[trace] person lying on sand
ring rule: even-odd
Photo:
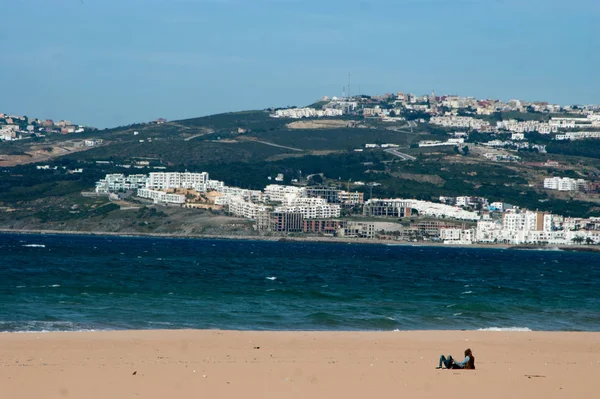
[[[475,359],[470,348],[469,348],[464,351],[465,359],[461,362],[456,362],[450,354],[447,358],[443,355],[440,356],[439,365],[435,368],[439,369],[443,368],[450,369],[475,369]]]

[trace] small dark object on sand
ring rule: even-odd
[[[137,373],[137,371],[134,371],[132,375],[136,375]]]

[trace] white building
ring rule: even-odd
[[[418,211],[419,215],[425,216],[429,216],[437,218],[449,218],[461,220],[467,220],[472,221],[479,220],[479,215],[475,212],[467,211],[457,206],[443,204],[411,199],[371,199],[365,202],[363,214],[373,216],[392,216],[397,217],[410,216],[413,210]]]
[[[293,199],[305,196],[305,190],[302,188],[294,186],[279,185],[275,184],[272,184],[265,187],[264,192],[265,200],[275,202],[287,203]]]
[[[331,218],[340,217],[341,209],[340,205],[335,204],[331,204],[323,203],[325,204],[311,205],[303,205],[303,204],[283,206],[275,208],[275,212],[298,213],[302,214],[305,219],[312,219]]]
[[[238,197],[246,201],[255,202],[263,202],[264,195],[261,191],[257,190],[253,190],[243,189],[238,187],[234,187],[222,185],[223,186],[218,186],[212,190],[224,195],[221,197]]]
[[[440,238],[444,244],[465,245],[471,244],[475,241],[476,233],[475,229],[446,228],[445,228],[440,228]]]
[[[461,128],[469,128],[475,130],[479,130],[485,127],[490,127],[489,122],[483,120],[470,117],[454,116],[435,116],[430,119],[430,123],[446,127]]]
[[[149,176],[147,187],[155,189],[185,188],[188,189],[204,189],[209,179],[209,175],[205,172],[199,173],[194,173],[186,172],[182,173],[178,172],[152,172]]]
[[[275,113],[271,115],[271,117],[278,118],[292,118],[297,119],[301,118],[322,117],[331,117],[344,115],[342,109],[327,108],[319,110],[312,108],[291,108],[289,109],[284,109],[275,111]]]
[[[141,188],[145,188],[148,180],[148,176],[143,174],[130,175],[126,176],[123,174],[107,174],[104,179],[99,180],[96,184],[95,192],[104,194],[116,192],[123,190],[136,190]]]
[[[536,121],[526,121],[509,120],[505,121],[499,121],[495,124],[498,129],[505,130],[515,133],[520,133],[537,132],[541,134],[546,134],[555,133],[558,131],[558,127],[547,123]]]
[[[600,137],[600,131],[581,131],[577,132],[568,132],[564,134],[559,134],[555,136],[555,140],[579,140],[591,138],[595,139],[599,139]]]
[[[246,201],[240,197],[230,197],[227,204],[228,208],[228,211],[234,215],[239,216],[253,220],[256,220],[260,214],[269,210],[269,207],[263,205],[255,204],[251,202]]]
[[[3,125],[5,126],[0,126],[0,140],[9,141],[16,140],[18,139],[18,135],[19,127],[18,125]]]
[[[575,128],[579,126],[590,126],[592,123],[592,119],[587,117],[583,118],[573,117],[561,117],[557,118],[553,118],[549,121],[549,125],[564,129],[570,129]]]
[[[574,191],[585,190],[587,187],[587,181],[583,179],[579,179],[554,177],[544,179],[544,188],[551,190],[566,191]]]
[[[513,209],[514,207],[513,205],[502,202],[492,202],[489,206],[489,210],[493,211],[497,211],[504,212],[510,209]]]
[[[92,147],[95,146],[100,145],[103,143],[103,139],[86,139],[88,140],[84,140],[84,145],[88,147]]]
[[[142,188],[137,190],[137,196],[143,198],[152,199],[155,203],[174,204],[178,204],[180,205],[185,203],[185,196],[181,194],[167,193],[162,191],[149,189],[145,188]]]

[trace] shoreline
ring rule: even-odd
[[[0,229],[0,234],[43,235],[61,235],[123,237],[140,238],[148,238],[200,239],[209,240],[254,241],[275,242],[295,242],[328,243],[361,244],[392,246],[457,248],[519,250],[538,250],[551,251],[555,250],[571,252],[586,252],[591,253],[600,252],[600,246],[572,245],[574,246],[541,245],[521,244],[523,245],[505,244],[447,244],[432,242],[413,242],[356,238],[316,237],[309,236],[305,237],[271,236],[230,235],[182,234],[176,234],[128,232],[73,231],[32,229],[26,230]]]
[[[0,396],[15,399],[39,397],[54,399],[69,397],[95,399],[111,397],[140,397],[154,399],[169,397],[244,397],[253,399],[341,397],[351,399],[371,396],[464,397],[468,385],[469,396],[496,399],[511,397],[578,398],[591,397],[598,387],[596,368],[600,365],[597,354],[600,349],[600,333],[570,332],[414,331],[386,332],[319,332],[305,331],[283,332],[206,330],[163,330],[141,331],[130,330],[110,332],[23,334],[0,334]],[[458,360],[467,346],[472,349],[476,360],[476,370],[436,370],[440,354],[451,354]]]
[[[489,328],[472,330],[456,329],[442,329],[438,330],[426,329],[404,330],[243,330],[221,329],[210,328],[208,329],[186,328],[176,329],[166,329],[162,328],[152,329],[89,330],[57,331],[8,331],[0,332],[0,337],[13,335],[18,336],[22,335],[26,336],[38,334],[45,336],[60,336],[64,333],[72,334],[97,335],[107,335],[135,334],[139,335],[172,334],[176,335],[181,334],[215,334],[219,335],[225,333],[237,334],[294,335],[298,334],[319,335],[352,335],[363,334],[388,335],[397,334],[401,335],[406,334],[410,335],[415,334],[445,335],[446,334],[454,335],[467,334],[490,334],[490,336],[508,334],[525,335],[529,334],[554,335],[597,335],[600,340],[600,331],[575,331],[553,330],[533,330],[517,327],[509,328]]]

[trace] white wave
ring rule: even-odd
[[[454,313],[453,316],[460,316],[464,313]]]
[[[466,291],[462,292],[462,294],[471,294],[474,292],[472,291]]]
[[[61,286],[58,284],[54,284],[49,287],[56,288]]]
[[[100,331],[95,329],[85,328],[73,322],[67,321],[49,321],[30,320],[26,321],[8,321],[0,323],[0,332],[5,333],[37,333],[60,332],[83,332]]]
[[[547,247],[543,248],[536,248],[532,250],[541,251],[561,251],[561,252],[565,251],[558,247]]]
[[[45,248],[45,245],[43,244],[26,244],[21,246],[23,246],[23,247],[40,248]]]
[[[484,331],[503,332],[531,332],[532,330],[526,327],[508,327],[504,328],[500,327],[490,327],[486,328],[482,328],[477,330],[480,331]]]
[[[273,281],[277,279],[277,277],[273,276],[269,276],[271,277],[266,277],[267,280],[269,280]]]

